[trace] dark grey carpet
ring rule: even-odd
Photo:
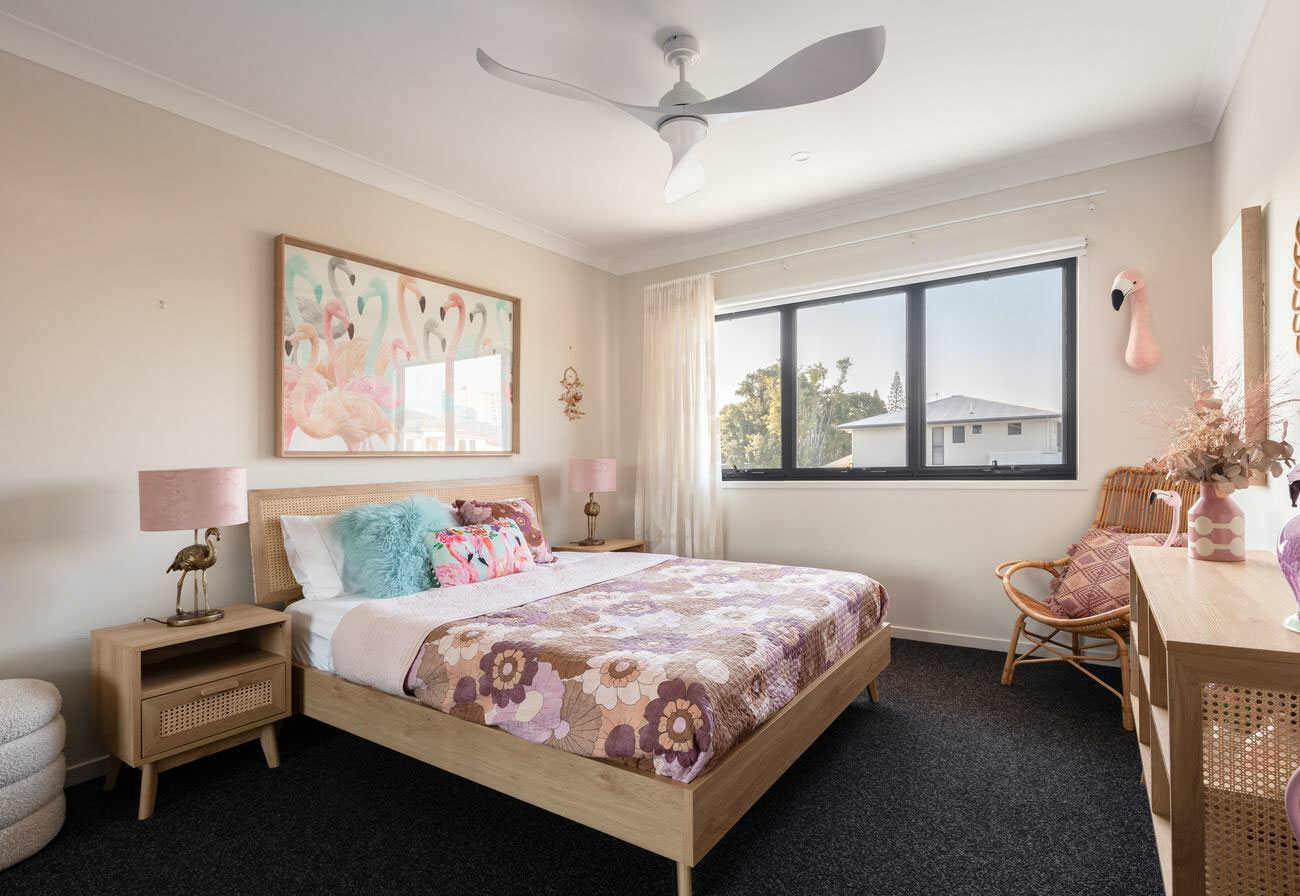
[[[997,685],[1001,657],[988,652],[895,640],[893,664],[882,677],[882,704],[860,696],[694,871],[698,896],[810,893],[879,894],[999,894],[1155,896],[1161,889],[1135,740],[1120,727],[1117,701],[1074,671],[1061,667],[1028,667],[1010,689]],[[672,862],[315,722],[302,719],[283,723],[281,768],[268,771],[255,742],[162,774],[154,818],[134,820],[139,775],[125,769],[116,793],[102,794],[98,780],[69,789],[67,826],[44,851],[0,875],[2,893],[294,894],[298,893],[541,894],[674,894]]]

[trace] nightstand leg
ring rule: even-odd
[[[871,703],[878,703],[880,699],[878,680],[873,679],[868,685],[868,692]]]
[[[118,757],[110,755],[108,758],[108,766],[105,773],[103,784],[103,790],[106,792],[111,791],[115,788],[120,770],[123,763]]]
[[[261,729],[260,740],[268,767],[273,769],[279,766],[279,757],[274,724],[268,724]]]
[[[146,820],[153,814],[155,801],[157,782],[157,770],[154,762],[147,762],[141,766],[142,773],[138,816],[139,820]]]

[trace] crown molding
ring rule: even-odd
[[[1205,64],[1193,109],[1194,118],[1212,135],[1216,134],[1238,78],[1268,4],[1269,0],[1231,0],[1225,3],[1219,28],[1215,29],[1215,37],[1207,52]]]
[[[620,276],[735,251],[966,199],[1206,143],[1213,136],[1198,123],[1188,121],[1155,128],[1073,141],[1043,151],[1005,158],[993,164],[967,167],[938,177],[860,195],[845,202],[828,204],[782,216],[693,235],[646,241],[609,254],[609,270]]]
[[[163,110],[519,240],[597,268],[608,270],[604,256],[588,245],[520,219],[462,195],[243,108],[9,14],[0,11],[0,50]]]

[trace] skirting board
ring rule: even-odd
[[[893,630],[894,639],[911,640],[986,650],[1002,654],[1007,652],[1010,639],[957,633],[894,625]],[[1095,665],[1117,667],[1117,662],[1096,662]],[[1108,638],[1105,643],[1111,644]]]

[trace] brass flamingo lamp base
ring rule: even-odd
[[[588,537],[576,543],[582,546],[596,546],[605,544],[605,539],[595,537],[595,527],[596,519],[600,511],[600,505],[594,500],[594,492],[591,492],[587,503],[584,508],[584,512],[587,516],[588,520]]]
[[[195,544],[182,549],[178,554],[167,571],[181,571],[177,585],[175,614],[163,620],[167,625],[175,627],[213,622],[224,618],[223,610],[208,607],[206,571],[216,563],[215,542],[220,541],[219,529],[209,528],[204,535],[206,544],[198,542],[198,531],[194,532]],[[193,573],[193,610],[182,609],[181,602],[183,587],[186,576]],[[199,601],[200,578],[202,582],[202,607]]]

